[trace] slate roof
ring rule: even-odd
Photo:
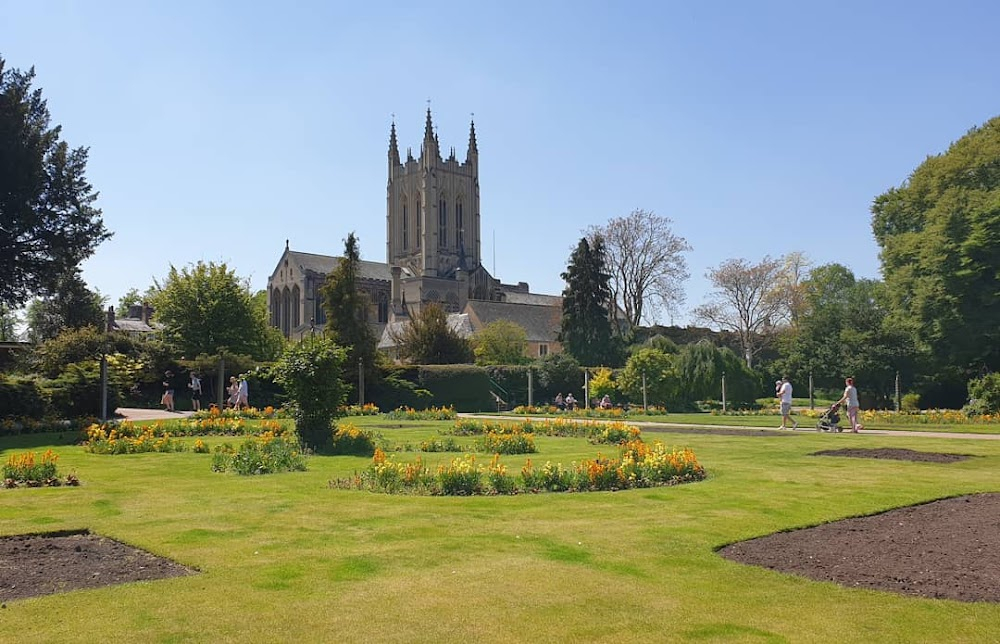
[[[116,330],[134,333],[152,333],[158,331],[162,326],[154,322],[155,323],[147,323],[138,318],[116,318],[114,321],[114,326]]]
[[[288,261],[297,265],[303,271],[312,271],[316,273],[327,275],[337,267],[342,258],[333,256],[308,253],[297,251],[287,250],[287,257]],[[391,281],[391,273],[388,264],[384,263],[365,260],[360,260],[359,272],[361,277],[373,280]]]
[[[504,291],[505,298],[507,303],[516,304],[523,304],[543,306],[562,307],[562,297],[560,296],[512,291]]]
[[[484,326],[498,320],[509,320],[525,329],[528,341],[533,342],[556,342],[561,324],[561,308],[551,305],[519,304],[508,302],[498,302],[470,300],[467,305],[466,310],[471,312],[477,322]]]

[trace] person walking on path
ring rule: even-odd
[[[567,411],[574,411],[576,407],[576,400],[572,394],[573,393],[568,393],[565,399],[565,403]]]
[[[798,423],[791,418],[792,394],[793,388],[787,377],[781,378],[781,385],[778,391],[778,396],[780,403],[780,407],[782,418],[781,426],[777,429],[786,429],[788,424],[791,423],[791,430],[797,429]]]
[[[854,385],[854,378],[848,377],[845,381],[845,388],[843,396],[830,407],[832,409],[846,402],[848,419],[851,425],[851,432],[858,433],[863,427],[858,421],[859,407],[859,403],[856,389]]]
[[[248,384],[245,376],[242,376],[239,381],[238,388],[236,409],[249,409],[248,398]]]
[[[202,392],[201,380],[195,372],[190,373],[191,380],[188,386],[191,391],[192,403],[192,407],[193,411],[200,411],[201,408],[200,403]]]
[[[161,404],[165,405],[165,410],[169,412],[174,412],[174,388],[170,381],[173,377],[173,373],[169,370],[164,373],[164,380],[162,384],[164,388],[164,393],[161,399]]]

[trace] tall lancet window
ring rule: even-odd
[[[438,208],[439,220],[439,229],[438,234],[439,246],[443,247],[447,247],[447,235],[448,231],[447,220],[447,206],[445,198],[441,197],[439,200]]]
[[[409,229],[408,216],[408,211],[406,199],[407,198],[403,197],[402,206],[402,242],[401,247],[405,252],[408,248]]]
[[[422,244],[422,227],[421,204],[419,194],[416,199],[416,206],[415,210],[416,222],[416,248],[420,248]]]
[[[461,201],[457,201],[455,206],[456,220],[456,245],[459,250],[464,249],[464,226],[463,205]]]

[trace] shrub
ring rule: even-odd
[[[54,380],[47,382],[44,386],[50,399],[53,413],[62,418],[100,417],[102,409],[102,389],[99,364],[95,361],[68,364],[65,371]],[[109,413],[117,408],[121,402],[118,389],[113,382],[108,382],[108,407]]]
[[[970,401],[966,408],[970,415],[978,415],[995,414],[1000,412],[1000,373],[991,373],[980,378],[971,380],[968,385]]]
[[[908,412],[918,411],[920,408],[920,394],[913,392],[903,395],[900,402],[900,410]]]
[[[270,433],[266,433],[261,436],[247,439],[233,452],[218,448],[213,457],[212,470],[222,472],[230,471],[240,475],[254,475],[294,471],[304,471],[307,465],[299,443],[293,437],[281,436]]]
[[[589,380],[589,397],[592,403],[599,402],[604,395],[614,398],[617,394],[617,388],[613,380],[612,370],[606,367],[598,368],[594,375]]]
[[[296,428],[303,441],[313,449],[324,447],[331,439],[331,423],[345,402],[347,390],[340,376],[347,351],[329,339],[321,337],[309,337],[298,343],[289,345],[272,369],[274,381],[283,386],[296,409]]]

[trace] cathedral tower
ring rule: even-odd
[[[453,147],[446,159],[442,157],[430,111],[428,107],[424,135],[418,160],[408,150],[404,161],[400,156],[394,121],[391,125],[388,158],[387,213],[387,264],[399,266],[412,277],[455,279],[457,274],[477,269],[481,260],[480,215],[479,207],[478,152],[474,123],[470,125],[469,142],[464,162],[458,161]]]

